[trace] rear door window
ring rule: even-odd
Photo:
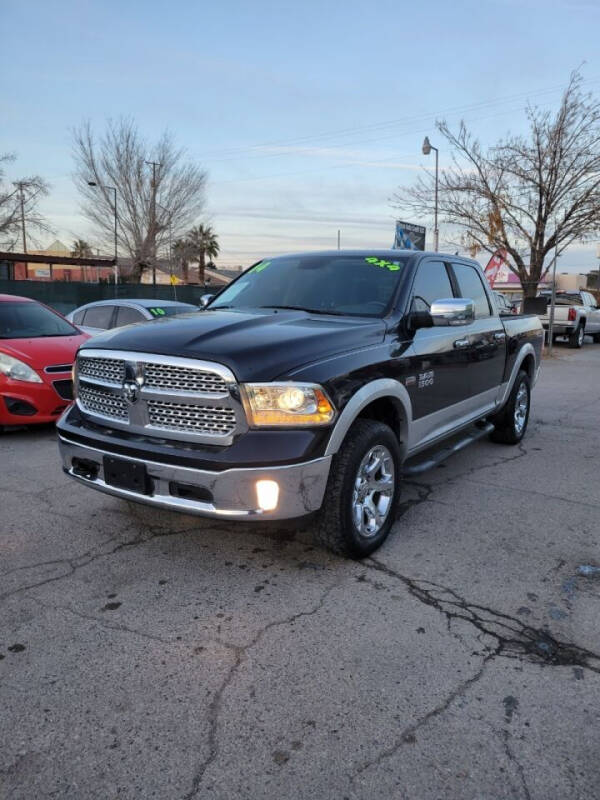
[[[130,324],[141,322],[145,320],[144,315],[138,309],[128,306],[118,306],[117,311],[116,322],[114,327],[119,327]]]
[[[440,261],[427,261],[419,265],[413,286],[411,306],[411,311],[430,311],[431,305],[438,300],[452,298],[453,294],[452,288],[446,265]]]
[[[89,308],[85,311],[85,313],[82,324],[86,326],[101,329],[109,329],[114,307],[111,305],[103,305]]]
[[[491,316],[491,310],[487,295],[481,278],[475,268],[469,265],[453,262],[452,265],[459,287],[462,297],[473,300],[475,307],[475,318],[478,319]]]

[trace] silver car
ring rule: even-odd
[[[92,302],[78,308],[66,315],[67,319],[92,336],[100,334],[107,330],[127,325],[179,314],[200,311],[199,307],[191,304],[175,301],[151,299],[120,299],[116,299]]]

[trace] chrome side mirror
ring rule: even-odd
[[[202,308],[206,308],[207,306],[210,302],[215,296],[215,295],[211,293],[207,293],[207,294],[202,295],[200,299],[200,304]]]
[[[456,326],[468,324],[474,321],[475,317],[475,308],[473,300],[465,298],[450,298],[435,301],[431,306],[430,313],[434,326]]]

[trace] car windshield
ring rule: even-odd
[[[46,307],[35,302],[17,301],[0,302],[0,339],[34,338],[58,336],[71,336],[79,334],[78,330],[63,318]]]
[[[322,254],[278,257],[262,261],[255,265],[227,288],[208,306],[208,310],[224,308],[237,309],[262,308],[285,308],[309,311],[314,313],[365,316],[373,317],[381,316],[387,311],[408,257],[383,256],[366,253],[364,255]]]

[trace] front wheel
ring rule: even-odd
[[[522,369],[518,374],[512,389],[507,403],[497,417],[492,420],[495,425],[495,430],[490,434],[490,438],[495,442],[514,445],[519,443],[525,434],[529,419],[530,409],[531,383],[529,375]]]
[[[323,505],[317,521],[316,538],[319,543],[336,553],[354,558],[362,558],[376,550],[387,537],[395,519],[399,496],[400,448],[396,437],[390,427],[382,423],[366,419],[358,419],[348,433],[340,449],[333,459]]]

